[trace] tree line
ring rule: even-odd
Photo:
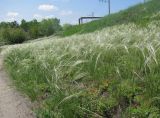
[[[53,18],[49,19],[43,19],[43,20],[39,22],[35,19],[31,21],[27,21],[23,19],[21,22],[22,23],[15,22],[17,21],[9,22],[1,22],[0,25],[0,42],[3,43],[8,44],[21,43],[27,40],[34,39],[46,36],[49,36],[55,34],[60,31],[62,30],[62,28],[60,24],[60,20],[56,18]],[[2,45],[4,44],[0,44]]]

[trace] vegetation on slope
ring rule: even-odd
[[[79,34],[92,32],[98,30],[100,30],[104,28],[116,25],[124,24],[133,23],[137,24],[141,26],[145,26],[154,19],[150,17],[152,16],[158,12],[160,11],[160,1],[158,0],[153,0],[149,2],[147,2],[144,4],[139,4],[135,6],[131,7],[126,10],[121,11],[118,13],[112,14],[103,18],[99,20],[93,21],[92,22],[80,25],[76,25],[65,28],[65,29],[62,34],[64,36],[68,36],[72,35],[76,33],[80,33]],[[160,17],[155,18],[157,19],[160,20]]]
[[[160,17],[159,6],[160,2],[156,0],[145,4],[145,8],[142,4],[127,10],[107,17],[99,21],[95,21],[90,23],[79,26],[73,26],[66,36],[76,33],[85,33],[104,28],[103,30],[81,35],[74,35],[70,37],[62,38],[52,38],[26,44],[12,46],[5,50],[5,66],[16,85],[18,89],[22,91],[30,97],[33,101],[37,102],[35,111],[38,118],[103,118],[103,117],[107,118],[120,117],[129,118],[133,117],[138,118],[159,118],[160,116],[160,67],[160,39],[159,41],[160,23],[159,19]],[[110,25],[112,27],[103,28]],[[139,27],[139,25],[144,26],[146,27]],[[115,20],[119,18],[121,20]]]
[[[6,67],[18,88],[29,96],[33,101],[37,101],[37,107],[36,112],[38,118],[100,118],[104,117],[108,118],[117,117],[132,118],[130,117],[141,118],[148,118],[146,117],[156,118],[160,117],[160,71],[160,43],[159,38],[160,26],[159,28],[160,22],[154,21],[144,28],[140,28],[133,24],[114,26],[93,33],[81,35],[76,35],[71,37],[37,42],[20,45],[9,48],[6,51],[5,63]]]

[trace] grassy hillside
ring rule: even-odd
[[[148,2],[144,4],[139,4],[135,6],[131,7],[127,9],[114,14],[108,15],[110,16],[105,16],[105,17],[99,20],[88,23],[81,25],[75,25],[66,29],[65,30],[62,34],[64,36],[68,36],[72,35],[76,33],[80,34],[85,33],[94,32],[92,31],[100,30],[106,27],[114,26],[115,25],[131,23],[135,23],[141,26],[147,26],[145,25],[154,19],[149,16],[151,16],[155,14],[160,11],[160,1],[158,0],[153,0],[150,2]],[[158,21],[160,18],[160,17],[157,17]]]
[[[38,118],[104,118],[102,117],[109,118],[121,116],[125,118],[129,118],[133,117],[138,118],[148,118],[146,117],[156,118],[160,117],[160,71],[160,43],[159,38],[160,26],[159,28],[160,22],[154,21],[145,28],[140,28],[133,24],[115,26],[108,28],[106,28],[101,31],[83,35],[77,35],[66,38],[58,38],[51,40],[52,39],[25,44],[12,46],[5,50],[5,64],[8,71],[15,83],[18,89],[22,91],[29,96],[32,100],[37,102],[35,111]]]
[[[159,1],[156,0],[147,4],[145,10],[150,8],[150,11],[147,11],[146,14],[140,15],[142,12],[141,7],[144,5],[139,5],[126,10],[129,11],[136,11],[139,7],[140,14],[133,12],[138,17],[128,18],[128,22],[121,20],[121,23],[115,22],[116,14],[111,21],[115,24],[94,32],[62,38],[54,37],[45,38],[36,42],[29,42],[25,44],[10,46],[3,51],[5,58],[4,60],[6,68],[18,89],[28,95],[35,104],[35,112],[38,118],[115,118],[119,117],[126,118],[160,118],[160,39],[160,26],[160,13],[158,10]],[[92,31],[85,29],[85,26],[89,25],[94,28],[93,31],[102,28],[101,21],[98,26],[98,20],[91,23],[76,27],[82,27],[86,33]],[[145,23],[145,27],[139,27],[139,24],[141,24]],[[118,13],[123,15],[125,11]],[[107,21],[105,26],[109,26]],[[152,11],[156,11],[154,15]],[[105,23],[106,20],[101,19]],[[94,22],[97,28],[95,29]],[[147,16],[145,17],[139,17],[141,16]],[[129,15],[128,12],[125,13]],[[145,20],[145,18],[150,20]]]

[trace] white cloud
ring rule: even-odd
[[[63,16],[68,16],[73,14],[74,13],[70,10],[66,10],[68,11],[64,10],[60,12],[60,15]]]
[[[20,14],[17,12],[8,12],[7,15],[9,17],[16,17]]]
[[[58,9],[58,7],[50,4],[43,4],[39,5],[38,9],[44,11],[57,11]]]

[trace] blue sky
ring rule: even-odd
[[[99,0],[1,0],[0,7],[0,21],[11,21],[16,20],[20,22],[22,18],[28,20],[36,19],[40,20],[44,18],[49,18],[56,17],[60,19],[62,24],[67,23],[69,23],[74,24],[78,22],[78,18],[82,16],[90,16],[94,11],[94,15],[97,16],[102,16],[107,15],[108,11],[107,5],[108,4],[99,2]],[[143,2],[143,0],[111,0],[111,11],[112,13],[120,11],[120,10],[128,8],[130,6],[132,6],[141,2]]]

